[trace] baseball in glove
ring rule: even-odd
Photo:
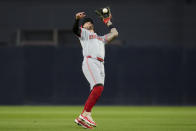
[[[96,14],[102,19],[105,24],[109,23],[108,22],[112,17],[111,12],[109,7],[106,7],[96,10],[95,11]]]

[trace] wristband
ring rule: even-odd
[[[116,28],[112,25],[110,25],[107,27],[111,30],[112,28]]]

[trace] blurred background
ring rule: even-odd
[[[93,0],[74,0],[70,1],[62,0],[0,0],[0,105],[80,105],[84,103],[89,93],[89,85],[82,73],[81,67],[83,58],[80,44],[78,40],[71,31],[76,12],[85,11],[88,16],[93,18],[95,22],[95,29],[98,34],[103,35],[109,31],[106,27],[95,14],[93,10],[110,5],[113,17],[112,21],[119,32],[119,37],[110,44],[106,46],[105,68],[106,74],[105,90],[98,104],[103,105],[196,105],[196,14],[196,2],[193,0],[116,0],[101,0],[97,1]]]

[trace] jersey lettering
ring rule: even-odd
[[[103,41],[103,38],[100,37],[96,35],[89,35],[89,39],[99,39],[97,40]]]

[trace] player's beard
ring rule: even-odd
[[[94,30],[94,26],[92,25],[90,26],[89,27],[88,25],[87,30]]]

